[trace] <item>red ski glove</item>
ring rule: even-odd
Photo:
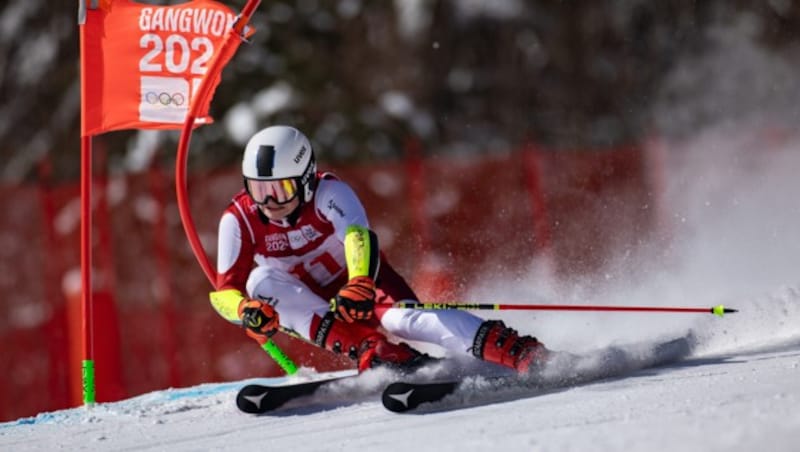
[[[257,300],[245,298],[239,304],[238,309],[238,313],[244,327],[247,331],[247,335],[255,339],[260,342],[264,342],[278,330],[279,326],[279,319],[278,314],[270,304]]]
[[[372,317],[375,301],[375,284],[371,277],[365,276],[357,276],[349,280],[347,284],[340,289],[334,300],[335,306],[335,310],[346,322],[351,323],[356,320],[368,320]]]

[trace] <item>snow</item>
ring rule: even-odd
[[[754,151],[749,140],[733,127],[712,136],[705,135],[668,155],[663,201],[673,239],[666,249],[635,251],[610,264],[601,282],[547,288],[536,281],[502,281],[500,285],[473,287],[474,299],[485,299],[502,286],[504,294],[537,303],[554,295],[559,303],[710,306],[722,303],[741,311],[721,318],[712,315],[576,313],[505,314],[506,322],[523,331],[534,332],[551,348],[583,355],[581,374],[598,378],[571,385],[550,384],[545,390],[528,391],[508,387],[487,395],[464,392],[416,414],[395,414],[384,410],[379,401],[379,388],[393,378],[384,371],[375,371],[337,385],[303,403],[297,403],[266,417],[238,413],[233,401],[241,382],[212,383],[195,387],[158,391],[120,402],[54,412],[0,424],[0,450],[295,450],[463,451],[467,450],[592,451],[646,450],[651,451],[797,451],[800,436],[800,280],[797,272],[800,217],[796,196],[800,189],[798,140],[789,139]],[[697,344],[689,358],[649,368],[658,344],[675,337],[693,337]],[[554,382],[569,373],[564,367],[548,367],[542,379]],[[315,377],[307,369],[299,379]]]
[[[800,416],[797,409],[800,396],[800,381],[797,377],[800,355],[798,341],[766,350],[697,357],[672,365],[533,396],[419,414],[398,415],[384,410],[375,396],[359,395],[355,404],[324,404],[309,408],[294,407],[270,416],[251,416],[237,412],[232,399],[240,383],[228,383],[157,392],[122,402],[50,413],[0,426],[0,448],[4,450],[239,450],[247,448],[302,451],[337,450],[425,451],[500,450],[614,450],[751,451],[760,448],[773,451],[794,451],[800,435]],[[369,388],[369,380],[358,383]]]

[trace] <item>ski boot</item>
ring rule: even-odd
[[[369,368],[382,367],[387,367],[395,369],[403,373],[409,373],[437,360],[414,349],[405,343],[396,344],[388,341],[386,337],[379,333],[365,339],[362,343],[362,349],[358,361],[358,365],[360,372]]]
[[[430,356],[420,353],[404,343],[394,344],[374,328],[359,322],[348,323],[336,318],[332,312],[321,318],[317,317],[312,322],[313,341],[319,346],[339,354],[346,353],[348,357],[357,364],[359,372],[381,366],[390,367],[405,372],[411,372],[433,360]]]
[[[514,369],[520,374],[527,374],[543,367],[547,360],[549,352],[535,337],[527,336],[520,336],[514,329],[506,327],[502,321],[485,321],[479,328],[474,340],[472,351],[473,355],[480,359]]]

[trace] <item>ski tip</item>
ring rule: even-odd
[[[385,408],[392,412],[401,413],[415,410],[420,404],[437,402],[453,392],[460,382],[457,381],[447,381],[443,382],[416,383],[396,382],[392,383],[385,388],[382,395],[382,402]]]
[[[413,386],[402,382],[395,382],[386,387],[382,394],[382,402],[385,408],[392,412],[401,413],[411,410],[416,407],[410,397],[413,392]]]
[[[711,312],[716,315],[722,317],[727,313],[734,313],[738,312],[738,310],[724,307],[725,306],[721,304],[711,308]]]
[[[239,391],[236,397],[236,404],[240,411],[250,414],[261,414],[269,410],[272,407],[262,406],[262,401],[270,391],[270,387],[255,385],[247,385]]]

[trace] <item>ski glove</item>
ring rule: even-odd
[[[279,319],[278,314],[270,304],[257,300],[245,298],[239,303],[238,312],[243,326],[247,331],[247,335],[259,341],[264,341],[275,333],[279,327]]]
[[[375,284],[372,278],[365,276],[357,276],[349,280],[339,291],[334,300],[334,309],[342,319],[351,324],[354,320],[368,320],[372,317],[375,301]]]

